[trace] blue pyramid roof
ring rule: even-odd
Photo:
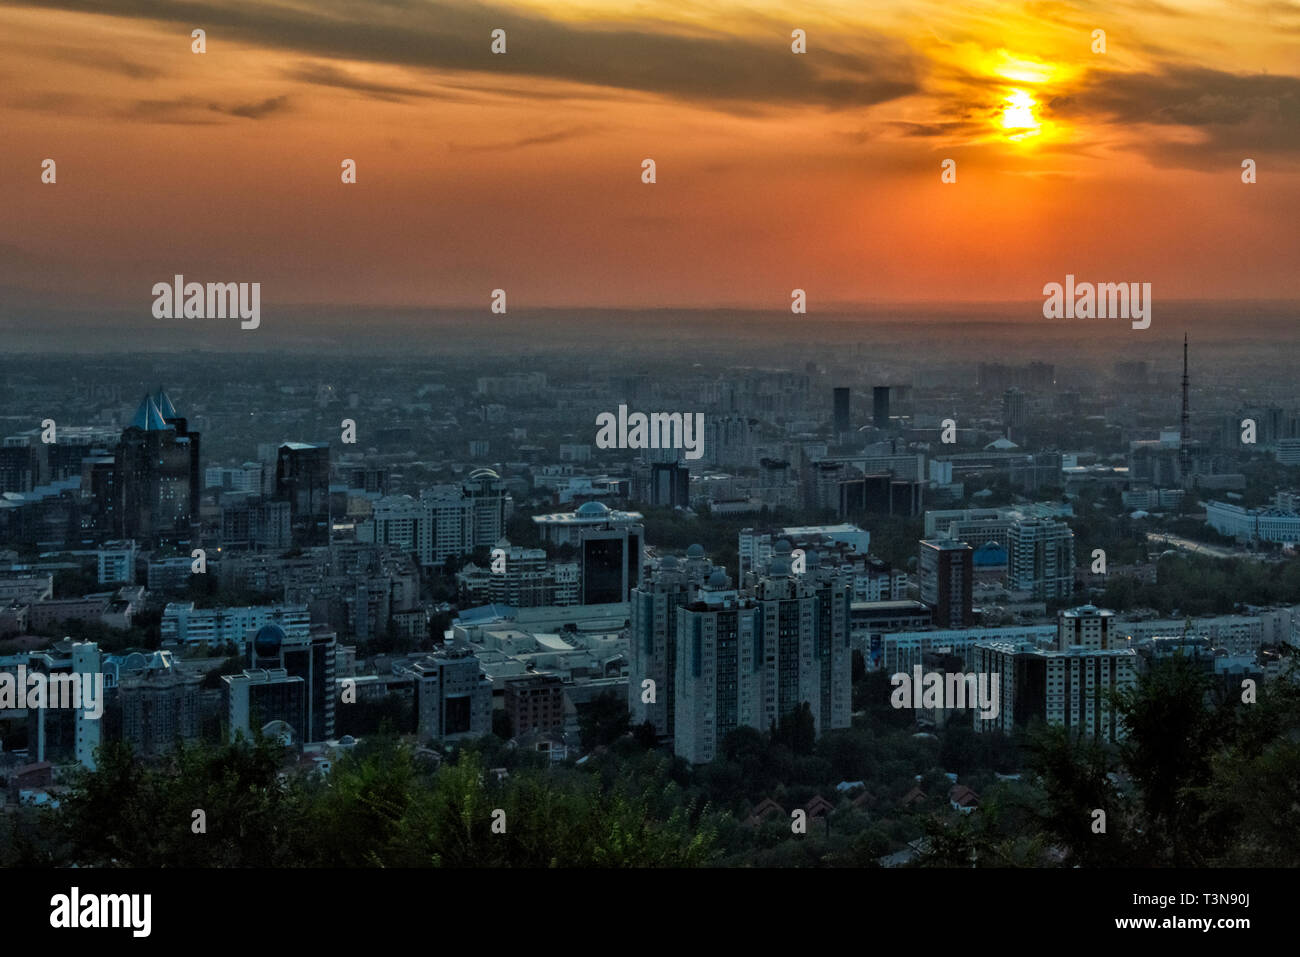
[[[129,427],[136,428],[146,431],[166,430],[168,426],[160,413],[151,396],[145,395],[130,423]]]
[[[160,385],[153,395],[153,401],[163,419],[179,418],[176,408],[168,396]]]

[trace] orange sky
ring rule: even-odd
[[[6,305],[45,303],[81,308],[152,303],[151,285],[178,272],[195,281],[261,281],[264,303],[475,306],[502,286],[512,306],[788,306],[791,288],[806,288],[811,310],[837,303],[906,300],[1041,300],[1042,284],[1064,278],[1152,282],[1156,298],[1299,298],[1300,4],[1286,0],[973,3],[596,2],[463,3],[348,0],[6,4],[0,1],[0,297]],[[358,184],[340,183],[340,160],[358,161]],[[491,55],[489,32],[507,30],[507,54]],[[41,160],[57,160],[57,185],[40,183]],[[1257,160],[1258,184],[1241,183],[1241,160]],[[207,53],[190,53],[192,28],[207,30]],[[956,160],[957,184],[940,183],[942,159]],[[641,183],[641,160],[656,160],[658,183]],[[792,29],[806,30],[808,53],[791,53]],[[1092,53],[1092,30],[1106,30],[1106,53]]]

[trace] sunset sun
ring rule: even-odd
[[[1004,98],[1000,123],[1001,128],[1009,140],[1016,141],[1038,135],[1041,131],[1041,124],[1035,112],[1038,102],[1023,90],[1014,90]]]

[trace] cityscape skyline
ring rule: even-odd
[[[408,869],[486,869],[509,897],[509,870],[867,869],[865,927],[894,929],[951,902],[973,868],[1030,917],[1078,929],[1267,927],[1286,915],[1264,870],[1300,864],[1300,269],[1300,0],[809,0],[102,0],[0,0],[0,841],[0,863],[20,885],[8,924],[192,935],[193,892],[249,880],[267,925],[360,929],[415,902]],[[920,885],[895,870],[949,871]]]

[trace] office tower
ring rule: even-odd
[[[403,669],[415,679],[416,709],[419,736],[422,743],[431,740],[442,743],[491,734],[492,683],[481,670],[478,658],[466,648],[461,647],[435,653]]]
[[[921,601],[934,610],[933,623],[937,628],[963,628],[973,625],[972,601],[973,553],[968,543],[950,540],[921,540],[918,567]]]
[[[581,534],[578,563],[580,568],[582,604],[603,604],[629,601],[631,590],[640,584],[643,531],[641,525],[629,527],[585,528]]]
[[[695,601],[678,609],[677,642],[675,661],[674,752],[695,763],[712,761],[725,735],[742,725],[766,730],[806,702],[810,706],[816,735],[850,725],[851,650],[848,636],[852,584],[848,576],[820,567],[815,551],[805,554],[806,571],[801,575],[793,573],[789,544],[779,542],[767,573],[759,578],[751,592],[737,592],[721,570],[715,571]]]
[[[833,392],[833,433],[837,441],[851,430],[851,418],[850,407],[851,393],[848,387],[834,387]]]
[[[1004,426],[1009,436],[1013,431],[1019,436],[1019,430],[1026,424],[1026,403],[1025,394],[1017,388],[1005,390],[1003,397],[1002,410],[1002,418]]]
[[[684,464],[677,462],[657,462],[650,465],[650,491],[648,499],[650,505],[687,508],[690,504],[690,470]]]
[[[192,525],[198,522],[199,434],[186,432],[186,420],[176,415],[170,401],[160,389],[155,395],[145,395],[115,449],[115,473],[111,482],[104,486],[116,499],[102,508],[109,513],[116,512],[115,534],[119,537],[148,541],[190,542]],[[155,396],[162,398],[171,417],[166,419],[155,401]]]
[[[884,472],[864,475],[854,475],[840,480],[838,484],[837,515],[842,518],[864,515],[896,515],[910,517],[917,517],[923,510],[925,482],[921,480],[898,478]]]
[[[247,655],[253,669],[282,670],[291,677],[301,678],[303,685],[303,724],[293,726],[300,738],[308,742],[324,741],[334,737],[335,726],[336,668],[337,645],[336,634],[324,626],[313,626],[306,631],[290,635],[279,624],[271,623],[261,627],[247,643]]]
[[[276,463],[274,501],[289,502],[293,545],[300,547],[329,545],[331,527],[329,487],[330,465],[330,449],[328,443],[287,442],[279,446]]]
[[[1071,596],[1074,585],[1074,538],[1072,530],[1066,524],[1043,519],[1013,522],[1008,533],[1008,586],[1014,590],[1027,591],[1037,600]]]
[[[200,689],[204,674],[197,671],[184,671],[177,667],[170,652],[156,651],[145,653],[134,653],[114,659],[117,666],[116,708],[120,714],[120,739],[132,747],[134,755],[157,756],[170,753],[178,741],[189,742],[199,739],[201,731]]]
[[[566,544],[574,547],[580,568],[582,604],[596,604],[628,601],[631,591],[641,583],[641,564],[644,536],[640,513],[616,511],[599,502],[590,500],[571,513],[558,513],[532,516],[543,539],[562,546]]]
[[[696,592],[708,582],[715,570],[700,545],[691,545],[684,560],[670,555],[664,557],[656,568],[648,571],[642,584],[632,590],[630,610],[628,700],[632,723],[638,725],[649,721],[661,737],[671,741],[675,731],[674,718],[675,691],[674,674],[677,643],[678,608],[694,601]]]
[[[284,669],[246,669],[241,674],[221,676],[226,688],[229,737],[233,743],[241,734],[246,738],[252,738],[255,728],[287,744],[302,740],[302,730],[306,725],[306,685],[301,677],[289,675]]]
[[[189,450],[189,476],[190,512],[193,522],[197,524],[202,487],[200,469],[200,433],[188,430],[188,419],[179,414],[171,399],[160,385],[153,395],[153,401],[165,423],[175,429],[178,442],[185,441]]]
[[[535,674],[509,679],[504,683],[505,708],[514,737],[534,731],[545,733],[561,730],[564,724],[564,691],[562,677],[554,674]]]
[[[890,386],[874,386],[873,391],[873,427],[879,430],[888,430],[890,423]]]

